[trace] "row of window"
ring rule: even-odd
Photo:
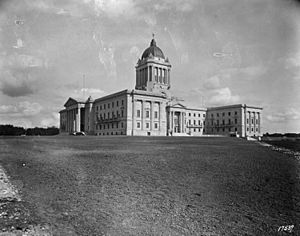
[[[98,124],[96,125],[96,129],[102,130],[103,129],[110,129],[110,128],[112,129],[117,128],[118,130],[119,126],[119,123],[114,123],[116,124],[112,123],[111,124],[109,123],[107,124]],[[122,121],[121,123],[120,128],[124,128],[124,125]]]
[[[123,111],[122,109],[120,114],[119,111],[116,111],[116,114],[113,110],[110,114],[110,112],[107,112],[107,116],[106,113],[100,113],[98,118],[107,119],[119,117],[124,117],[124,109]],[[97,117],[97,114],[96,115]]]
[[[101,135],[105,136],[106,135],[125,135],[125,131],[123,134],[123,131],[119,132],[115,131],[117,132],[109,132],[111,133],[108,132],[104,133],[106,132],[101,133],[97,133],[97,135],[101,136]]]
[[[228,124],[227,122],[228,125],[233,124],[233,123],[230,118],[229,120],[228,118]],[[220,120],[216,120],[216,124],[215,122],[216,125],[220,125]],[[234,119],[234,125],[235,124],[239,123],[238,122],[237,119]],[[225,125],[225,119],[222,120],[222,125]],[[211,125],[214,125],[214,121],[211,121]]]
[[[216,116],[218,117],[221,115],[218,113],[216,113]],[[237,115],[238,114],[236,110],[234,113],[234,115]],[[226,113],[229,115],[227,116],[231,116],[231,112]],[[225,112],[222,112],[222,116],[225,116]],[[214,114],[211,114],[212,119],[214,116]]]
[[[188,124],[191,125],[192,124],[192,120],[188,120]],[[193,120],[193,124],[196,125],[197,125],[197,121],[195,120]],[[201,121],[199,119],[198,121],[198,125],[202,125]],[[203,121],[203,125],[205,125],[205,121]]]
[[[151,123],[147,122],[144,124],[146,125],[146,129],[149,129],[150,128],[150,124]],[[136,125],[137,128],[141,128],[141,122],[137,122]],[[158,123],[154,123],[154,129],[158,129]]]
[[[104,109],[103,110],[107,109],[114,108],[115,104],[117,108],[118,107],[120,106],[118,105],[124,106],[124,100],[119,101],[117,100],[118,101],[113,101],[110,103],[105,104],[97,106],[96,107],[96,111],[100,110]]]
[[[150,111],[148,110],[146,110],[145,115],[146,118],[150,118]],[[141,110],[137,110],[137,118],[140,118],[141,116]],[[157,119],[158,117],[158,111],[154,111],[154,118]]]
[[[252,117],[251,122],[251,124],[254,124],[254,119]],[[255,122],[255,124],[258,124],[258,119],[256,119]],[[249,124],[249,120],[248,117],[246,122],[248,123],[246,124]]]
[[[232,132],[233,131],[237,132],[239,130],[235,127],[233,130],[231,127],[229,127],[227,128],[228,132]],[[226,132],[226,128],[216,128],[217,133],[218,132],[223,131],[221,132]]]
[[[193,113],[193,115],[195,118],[197,114],[195,113]],[[192,113],[189,113],[189,117],[193,116],[192,115]],[[198,117],[201,117],[201,115],[202,114],[198,113]],[[204,119],[205,118],[205,114],[203,114]]]
[[[252,126],[251,131],[252,132],[254,132],[254,129]],[[250,130],[248,126],[247,129],[248,132]],[[258,132],[258,128],[255,129],[256,131],[257,132]]]

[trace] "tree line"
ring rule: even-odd
[[[38,127],[25,129],[26,128],[21,127],[17,127],[12,125],[0,125],[0,136],[3,135],[15,136],[26,135],[32,136],[33,135],[55,135],[59,134],[59,129],[55,127],[41,128]]]

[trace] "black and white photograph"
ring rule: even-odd
[[[300,236],[300,1],[296,0],[0,0],[0,236],[210,236]]]

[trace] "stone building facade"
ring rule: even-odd
[[[136,67],[136,82],[135,89],[131,90],[123,90],[94,100],[90,97],[85,101],[79,101],[70,97],[64,105],[65,109],[60,111],[60,131],[63,133],[84,132],[91,135],[108,135],[173,136],[186,136],[219,135],[225,135],[238,134],[243,137],[250,136],[261,136],[261,116],[262,108],[250,106],[243,104],[227,106],[207,108],[189,108],[182,104],[173,102],[170,91],[171,85],[171,64],[162,51],[156,44],[155,40],[152,39],[150,45],[144,52],[138,61]]]

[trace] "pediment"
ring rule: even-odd
[[[78,103],[79,102],[74,99],[70,97],[64,105],[66,107],[67,107],[78,104]]]
[[[186,108],[183,104],[179,103],[177,103],[173,105],[170,107],[175,108],[184,108],[185,109]]]

